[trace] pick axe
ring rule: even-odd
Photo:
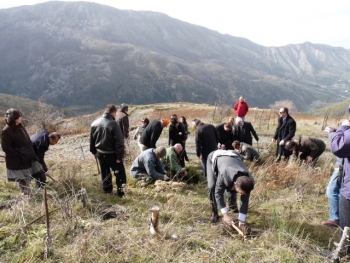
[[[96,176],[100,174],[100,170],[98,162],[96,156],[95,159],[98,173],[97,174],[93,174],[93,176]]]

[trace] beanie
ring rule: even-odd
[[[163,158],[166,154],[166,148],[163,146],[159,146],[161,147],[157,147],[154,151],[154,152],[159,158]]]
[[[167,127],[169,123],[169,119],[165,118],[166,119],[163,119],[164,126]]]

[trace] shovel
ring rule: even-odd
[[[100,170],[99,165],[96,157],[95,159],[98,173],[97,174],[93,174],[93,176],[96,176],[100,174]]]

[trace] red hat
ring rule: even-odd
[[[167,127],[169,123],[169,119],[165,118],[162,120],[165,127]]]

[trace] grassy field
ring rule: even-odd
[[[96,164],[88,150],[88,135],[89,125],[98,115],[83,116],[76,120],[70,119],[58,126],[65,134],[59,144],[51,148],[47,154],[47,162],[57,182],[49,181],[47,189],[51,243],[51,253],[47,256],[45,243],[47,231],[43,201],[43,191],[34,190],[34,196],[29,199],[21,197],[16,184],[7,182],[5,164],[0,162],[0,262],[234,262],[238,263],[252,262],[325,262],[334,248],[333,242],[339,242],[339,229],[322,226],[322,221],[328,220],[328,200],[324,193],[331,175],[334,159],[329,150],[324,153],[315,169],[294,164],[274,163],[275,145],[269,145],[276,127],[277,115],[273,111],[251,110],[246,119],[252,122],[260,138],[259,145],[255,144],[263,155],[263,160],[260,164],[246,163],[256,180],[256,188],[252,191],[247,223],[252,232],[244,242],[235,231],[224,226],[221,220],[215,224],[210,223],[210,205],[207,197],[206,184],[203,176],[198,184],[171,183],[143,188],[136,187],[136,181],[128,176],[127,190],[126,198],[121,199],[113,195],[105,195],[100,188],[101,180],[99,176],[94,176],[97,172]],[[168,117],[173,113],[186,116],[188,120],[199,118],[205,122],[215,124],[227,119],[228,110],[205,105],[182,104],[136,106],[131,109],[130,118],[132,126],[138,125],[140,118],[147,116],[151,118]],[[328,143],[327,136],[322,132],[323,116],[315,117],[292,114],[297,122],[297,134],[320,137]],[[190,160],[187,165],[193,173],[201,173],[199,159],[195,156],[194,145],[194,130],[186,143]],[[150,210],[154,206],[160,206],[159,236],[152,238],[149,229]],[[129,154],[125,160],[127,175],[131,163],[137,154],[136,141],[132,141],[128,147]],[[165,129],[157,145],[167,145],[167,130]],[[339,119],[329,119],[327,124],[334,127],[338,125]],[[80,127],[72,132],[73,127]]]

